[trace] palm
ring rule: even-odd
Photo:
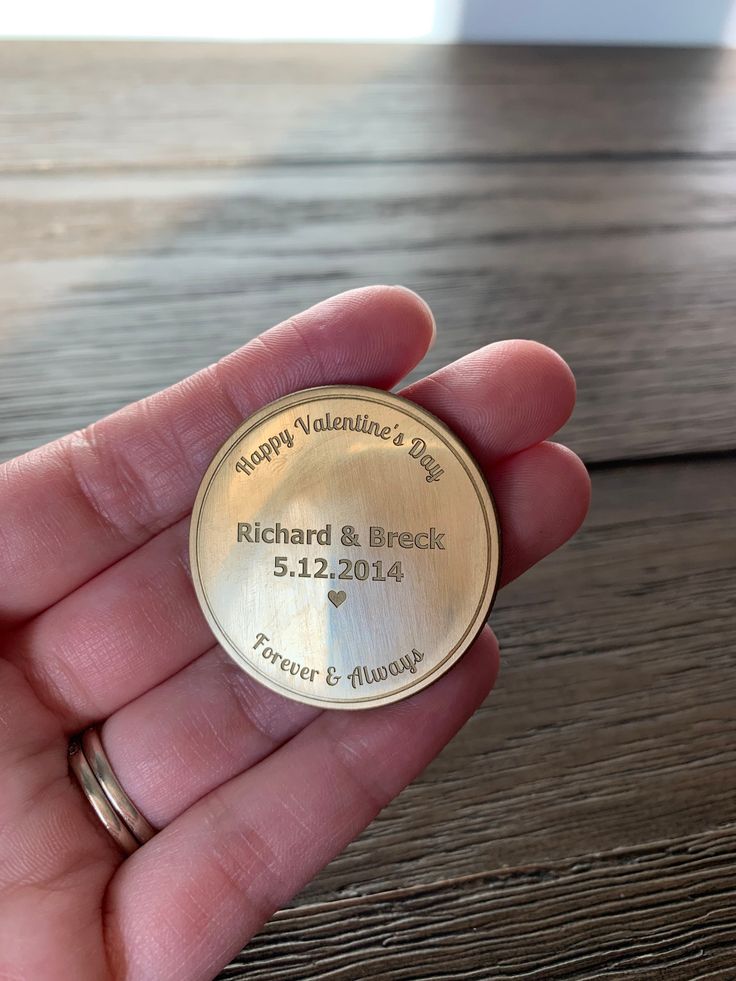
[[[187,515],[199,479],[219,443],[257,406],[296,388],[339,381],[390,387],[421,359],[432,336],[429,315],[414,296],[397,288],[373,288],[337,297],[280,326],[226,360],[176,387],[6,466],[0,472],[0,539],[2,650],[0,665],[0,826],[0,973],[4,976],[174,978],[209,978],[284,903],[370,821],[435,755],[484,698],[494,681],[498,649],[488,628],[449,674],[405,703],[358,713],[324,712],[286,700],[257,685],[218,651],[194,599],[186,562]],[[494,489],[503,525],[506,582],[568,538],[585,515],[588,478],[576,458],[563,448],[541,442],[561,426],[573,405],[574,388],[569,371],[555,355],[537,345],[511,342],[482,349],[405,392],[447,421],[474,450]],[[105,718],[102,736],[110,761],[127,792],[161,833],[124,862],[68,774],[66,753],[70,734]]]

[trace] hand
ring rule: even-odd
[[[188,513],[204,470],[223,440],[257,407],[296,389],[333,382],[391,387],[419,362],[433,338],[432,314],[414,294],[400,288],[376,287],[339,295],[279,325],[222,361],[169,389],[3,466],[0,472],[0,620],[2,624],[0,674],[0,975],[4,977],[174,979],[207,979],[232,957],[264,922],[370,822],[377,812],[425,767],[486,697],[496,677],[499,650],[488,627],[451,672],[405,702],[360,712],[320,711],[280,697],[256,683],[217,648],[194,597],[187,562]],[[581,523],[589,498],[588,476],[574,453],[544,441],[566,421],[574,403],[574,381],[559,356],[533,342],[511,341],[487,346],[402,392],[440,417],[465,441],[485,470],[499,509],[504,539],[502,582],[508,582],[565,541]],[[123,787],[160,833],[124,861],[68,772],[67,747],[70,735],[101,719],[104,748]]]

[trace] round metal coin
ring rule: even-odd
[[[302,702],[330,708],[369,708],[404,698],[432,683],[460,658],[483,627],[495,593],[500,561],[500,534],[494,504],[484,478],[466,448],[439,420],[413,403],[387,392],[356,386],[330,386],[295,392],[257,411],[222,446],[204,476],[193,509],[190,537],[191,570],[198,598],[217,639],[242,668],[271,689]]]

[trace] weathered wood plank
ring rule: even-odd
[[[275,160],[454,158],[541,154],[695,154],[736,152],[736,55],[727,52],[638,49],[557,49],[372,45],[332,46],[197,44],[4,42],[0,48],[4,135],[0,148],[0,167],[12,171],[41,167],[88,168]]]
[[[275,168],[143,173],[101,176],[41,175],[0,178],[0,370],[2,377],[0,456],[6,458],[86,423],[209,363],[269,325],[327,294],[372,281],[404,282],[423,293],[435,308],[440,330],[437,345],[413,377],[417,377],[484,343],[507,336],[530,336],[557,347],[573,366],[579,380],[579,407],[564,436],[590,461],[728,449],[736,447],[736,327],[736,201],[731,163],[714,161],[596,164],[342,166],[296,171]]]
[[[502,645],[502,669],[496,691],[445,752],[339,857],[304,891],[298,903],[331,900],[500,868],[542,863],[679,835],[696,834],[736,819],[736,459],[692,465],[670,463],[616,468],[594,474],[593,508],[589,520],[573,542],[502,593],[491,619]]]
[[[430,249],[451,244],[555,241],[564,242],[590,238],[733,228],[736,223],[736,179],[733,162],[707,158],[682,160],[588,161],[507,163],[437,163],[430,160],[401,163],[329,164],[300,171],[275,164],[247,167],[136,171],[99,174],[45,173],[0,176],[0,261],[9,262],[139,254],[188,254],[211,246],[216,254],[257,254],[261,248],[249,235],[261,236],[276,256],[308,254],[314,243],[308,238],[318,227],[323,236],[326,256],[358,248]]]
[[[686,981],[708,977],[733,978],[736,940],[736,828],[731,827],[560,862],[513,868],[360,899],[314,905],[279,913],[219,978],[279,981],[329,978],[333,981],[458,978],[467,979],[586,979],[638,977]]]

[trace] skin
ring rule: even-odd
[[[253,682],[217,648],[197,606],[187,566],[187,515],[210,457],[244,418],[265,403],[299,388],[334,382],[392,387],[421,360],[435,335],[431,312],[416,295],[400,287],[373,287],[338,295],[288,320],[219,362],[173,387],[0,468],[0,923],[0,977],[175,979],[210,979],[268,919],[354,838],[397,793],[419,774],[477,708],[492,688],[498,668],[498,644],[488,627],[457,665],[435,684],[401,703],[360,712],[320,711],[280,697]],[[469,446],[486,473],[499,509],[504,539],[502,582],[507,583],[566,541],[582,522],[590,499],[587,472],[573,452],[545,441],[564,424],[574,406],[575,384],[568,366],[552,351],[531,341],[507,341],[486,346],[401,392],[447,422]],[[66,752],[70,735],[100,720],[104,747],[123,786],[160,833],[124,861],[68,773]]]

